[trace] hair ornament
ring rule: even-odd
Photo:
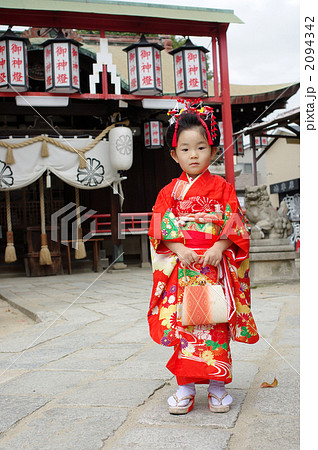
[[[209,145],[213,145],[213,141],[217,136],[217,129],[215,117],[213,113],[214,111],[212,107],[208,106],[203,106],[201,100],[193,101],[181,100],[177,100],[185,105],[180,111],[178,108],[178,103],[172,110],[168,111],[167,115],[170,116],[169,123],[171,125],[175,124],[175,128],[172,142],[172,146],[175,147],[177,146],[177,136],[178,122],[180,118],[183,113],[188,114],[196,114],[199,118],[202,125],[205,129],[207,136]],[[210,119],[211,125],[211,129],[210,131],[205,121],[205,120]]]

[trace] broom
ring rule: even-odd
[[[80,217],[79,193],[79,189],[75,188],[76,207],[77,221],[77,239],[75,245],[75,259],[82,259],[86,257],[86,252],[85,245],[82,239],[82,231]]]
[[[47,237],[45,223],[45,206],[44,197],[43,180],[42,175],[39,180],[40,196],[40,201],[41,223],[41,244],[40,257],[39,261],[40,265],[51,265],[52,263],[51,255],[49,249],[48,250]]]
[[[8,263],[14,262],[17,260],[16,253],[14,245],[12,227],[11,216],[10,199],[10,195],[9,191],[6,191],[5,194],[6,204],[7,226],[7,231],[6,235],[7,239],[7,245],[5,251],[5,262]]]

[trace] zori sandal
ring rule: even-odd
[[[223,405],[222,402],[224,398],[228,395],[229,395],[226,391],[222,396],[221,398],[212,393],[209,393],[208,396],[208,403],[210,411],[216,413],[221,413],[228,412],[230,409],[230,405]],[[214,405],[212,402],[212,397],[216,399],[217,400],[219,404],[218,405]]]
[[[169,406],[169,413],[172,414],[178,414],[178,415],[182,414],[186,414],[190,412],[193,408],[194,404],[194,398],[196,398],[192,395],[186,396],[179,399],[178,398],[176,394],[173,394],[173,397],[176,402],[176,406]],[[185,400],[189,400],[189,401],[185,406],[181,406],[178,404]]]

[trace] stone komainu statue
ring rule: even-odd
[[[265,185],[259,186],[246,186],[245,191],[245,200],[246,216],[251,226],[251,239],[261,239],[265,238],[270,239],[277,239],[286,238],[292,234],[293,228],[291,223],[287,216],[288,209],[286,203],[282,201],[278,210],[276,210],[272,205]]]

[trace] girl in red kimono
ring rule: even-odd
[[[216,153],[219,140],[219,131],[211,108],[206,107],[199,110],[189,107],[180,114],[174,111],[176,121],[169,126],[166,137],[173,158],[180,166],[184,173],[160,191],[155,204],[149,232],[151,247],[153,271],[153,287],[148,317],[150,333],[153,340],[161,345],[174,347],[174,352],[166,367],[176,376],[179,388],[175,394],[168,399],[169,412],[173,414],[186,414],[193,408],[195,395],[195,383],[208,383],[208,404],[211,412],[227,412],[233,399],[225,390],[225,384],[232,382],[230,339],[253,344],[260,339],[250,309],[249,264],[249,237],[234,187],[219,176],[210,174],[208,168]],[[186,268],[186,276],[190,283],[199,277],[213,284],[220,282],[228,305],[228,323],[210,325],[182,326],[181,311],[185,281],[184,268]]]

